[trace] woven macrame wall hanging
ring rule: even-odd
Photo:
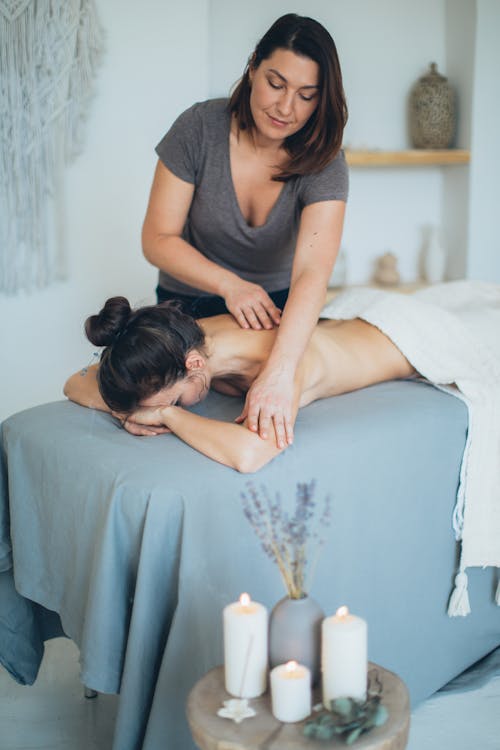
[[[66,278],[66,267],[62,229],[64,221],[62,179],[64,166],[81,151],[83,144],[83,127],[103,46],[103,32],[98,18],[94,0],[0,0],[0,291],[10,294],[22,289],[28,291],[46,286],[55,280]]]

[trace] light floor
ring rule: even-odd
[[[0,667],[0,750],[110,750],[117,699],[113,696],[101,695],[92,701],[84,698],[82,686],[78,678],[78,651],[69,639],[57,639],[47,643],[43,664],[35,686],[23,687],[15,683],[5,670]],[[465,693],[458,690],[437,693],[413,712],[408,750],[500,750],[500,671],[496,660],[493,677],[467,678],[465,686],[469,688]]]

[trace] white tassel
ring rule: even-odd
[[[499,580],[497,585],[495,598],[495,602],[499,607],[500,605],[500,580]]]
[[[467,586],[468,588],[468,579],[465,571],[460,571],[455,578],[455,588],[451,595],[448,608],[448,615],[452,617],[455,616],[465,616],[469,614],[471,610],[470,607]]]

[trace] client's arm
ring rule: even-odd
[[[167,427],[178,437],[192,447],[210,458],[243,473],[251,473],[257,471],[285,449],[277,448],[273,432],[266,440],[247,429],[245,425],[221,421],[201,416],[177,406],[142,409],[134,413],[129,419],[136,420],[142,424],[163,425]],[[299,372],[296,378],[293,406],[293,420],[296,416],[300,397],[302,376]]]
[[[116,413],[111,411],[102,398],[100,394],[97,379],[98,364],[96,364],[85,368],[71,376],[66,382],[63,390],[66,397],[78,404],[86,407],[100,410],[111,413],[119,420],[124,428],[133,435],[143,437],[156,435],[171,432],[166,426],[160,426],[154,429],[147,425],[143,425],[138,421],[129,421],[126,415]]]
[[[64,395],[72,401],[83,406],[109,412],[111,411],[102,398],[100,394],[97,382],[97,375],[98,365],[97,364],[84,368],[71,376],[66,382],[64,386]]]

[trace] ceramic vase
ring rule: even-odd
[[[446,254],[443,246],[440,240],[439,231],[434,228],[431,232],[427,246],[425,250],[423,268],[425,280],[429,283],[433,284],[442,282],[444,280],[446,268]]]
[[[311,671],[312,684],[316,684],[319,680],[320,674],[320,653],[321,623],[325,616],[323,611],[314,599],[308,596],[298,599],[293,599],[286,597],[279,601],[272,610],[269,621],[269,656],[271,668],[289,661],[294,660],[308,667]]]
[[[442,149],[450,147],[454,137],[456,126],[455,96],[452,88],[449,84],[447,78],[439,73],[436,64],[432,63],[427,74],[421,77],[414,86],[410,95],[410,132],[412,143],[415,148]]]

